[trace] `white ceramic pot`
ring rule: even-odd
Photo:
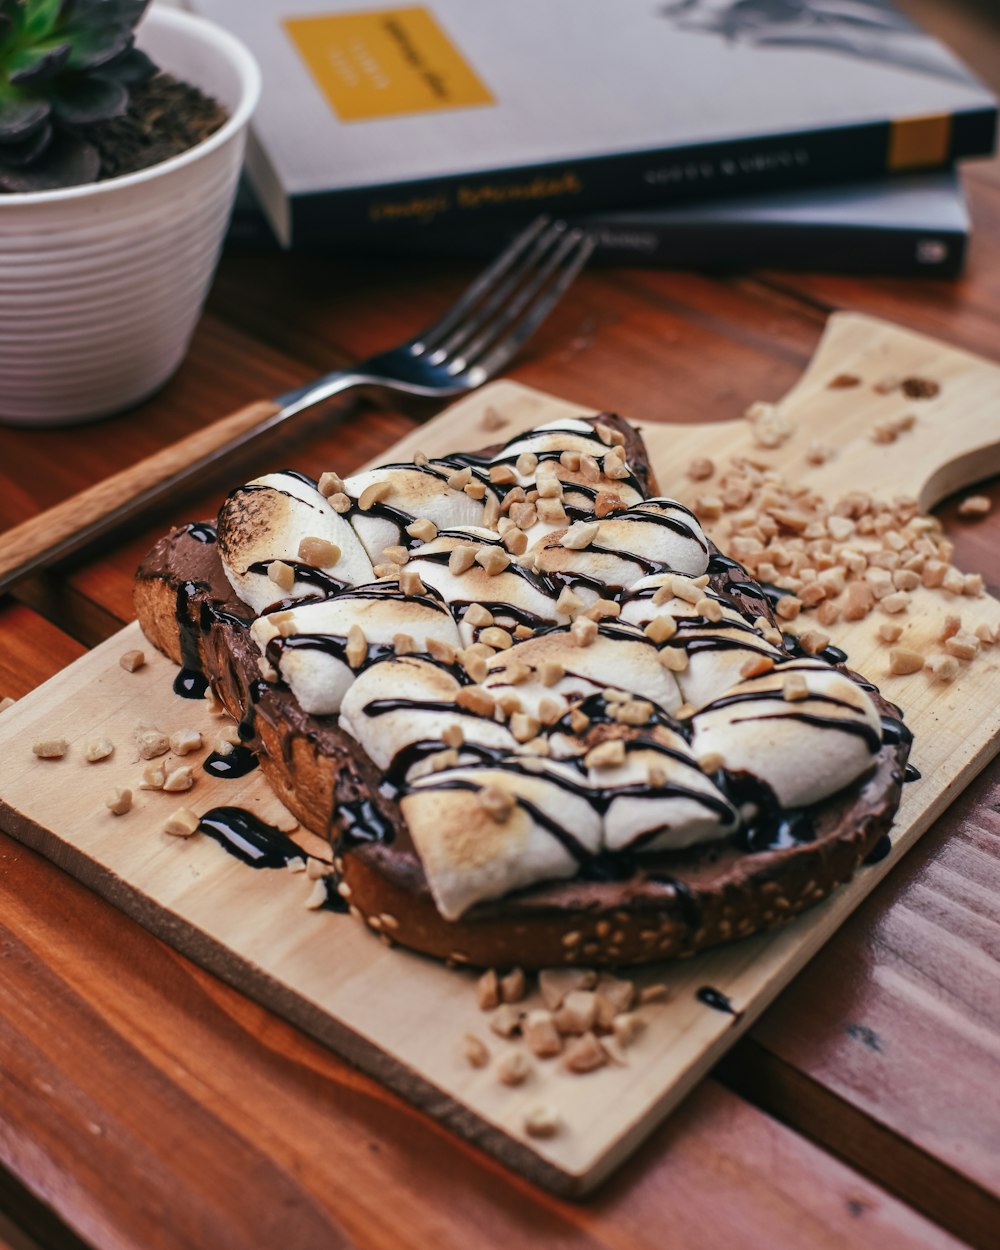
[[[218,99],[230,111],[227,122],[203,143],[154,167],[100,183],[38,193],[0,195],[0,422],[28,425],[76,423],[117,412],[147,397],[171,376],[184,356],[212,278],[235,193],[249,120],[260,93],[260,73],[252,56],[238,40],[214,24],[180,11],[154,9],[144,20],[136,41],[160,67]]]

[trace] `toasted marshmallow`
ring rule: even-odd
[[[615,852],[630,847],[639,852],[679,849],[701,842],[715,840],[735,830],[739,819],[736,811],[709,778],[699,768],[683,737],[658,725],[654,735],[645,735],[642,742],[627,745],[625,762],[617,767],[588,769],[588,782],[608,800],[604,816],[604,846]]]
[[[374,663],[361,673],[346,692],[341,705],[340,726],[355,738],[378,767],[388,769],[393,762],[407,764],[407,758],[400,753],[419,744],[429,745],[430,750],[442,750],[445,731],[456,725],[461,726],[465,743],[474,750],[461,753],[460,758],[476,760],[475,746],[513,751],[516,742],[506,727],[489,718],[459,707],[453,702],[461,687],[452,673],[421,657],[406,656]],[[407,766],[398,780],[406,780],[410,773]],[[417,751],[412,762],[417,763],[423,752]]]
[[[872,700],[856,683],[823,662],[796,659],[777,665],[772,671],[732,687],[729,692],[694,715],[692,748],[696,756],[719,755],[728,771],[744,771],[765,780],[784,807],[810,806],[848,786],[870,768],[881,745],[881,721]],[[804,680],[807,698],[785,697]]]
[[[623,597],[620,619],[643,628],[660,616],[668,616],[674,621],[676,632],[658,646],[683,649],[687,656],[687,667],[675,675],[684,700],[697,708],[709,703],[741,680],[741,667],[756,657],[765,656],[776,662],[782,658],[781,650],[767,641],[730,603],[707,588],[693,587],[691,593],[716,603],[722,618],[716,622],[706,619],[689,599],[673,596],[658,604],[653,602],[652,593],[676,581],[675,575],[667,573],[646,577],[635,583]]]
[[[421,778],[401,800],[401,807],[439,912],[447,919],[456,920],[477,902],[496,898],[536,882],[571,877],[579,870],[580,862],[600,849],[601,819],[586,797],[580,797],[580,778],[574,769],[549,762],[539,771],[520,771],[516,766],[451,769]],[[487,791],[513,799],[502,819],[487,813],[480,797]]]
[[[615,514],[601,522],[600,545],[635,557],[641,573],[668,570],[693,576],[704,574],[708,567],[708,542],[696,517],[681,505],[667,498],[652,498],[641,502],[623,514]],[[649,569],[650,563],[660,567],[655,570]]]
[[[344,490],[350,498],[358,502],[369,487],[379,483],[388,483],[390,491],[367,512],[354,507],[350,521],[373,563],[380,563],[385,548],[405,542],[404,527],[417,517],[429,519],[440,529],[481,525],[487,500],[494,495],[488,486],[482,499],[473,498],[462,489],[448,486],[448,478],[456,472],[457,466],[444,461],[434,461],[422,467],[404,464],[386,466],[364,471],[344,480]]]
[[[470,547],[478,550],[493,546],[506,555],[494,532],[480,527],[465,527],[452,530],[422,545],[413,552],[408,566],[416,569],[425,585],[433,587],[449,605],[459,620],[463,642],[466,646],[476,640],[481,629],[465,621],[464,614],[470,604],[476,603],[486,607],[493,616],[495,624],[511,631],[519,624],[526,624],[535,629],[568,622],[568,617],[556,610],[556,599],[541,581],[511,561],[502,572],[493,574],[475,559],[463,573],[451,573],[447,557],[457,547]]]
[[[218,549],[225,573],[237,596],[257,614],[279,601],[331,593],[373,580],[372,564],[351,527],[318,490],[295,474],[281,472],[264,475],[231,493],[220,510],[218,521]],[[335,566],[314,570],[299,560],[299,545],[306,538],[320,538],[333,544],[341,551]],[[268,576],[267,567],[274,561],[290,565],[296,577],[291,588],[282,588]]]
[[[498,653],[488,662],[490,671],[483,684],[496,695],[511,685],[509,673],[512,666],[526,665],[533,670],[533,676],[512,686],[525,712],[538,717],[543,699],[556,700],[565,712],[569,705],[610,687],[651,701],[670,713],[683,702],[674,675],[660,663],[656,649],[637,629],[615,625],[601,627],[590,646],[576,647],[568,630],[556,629],[516,644],[512,648]],[[549,686],[540,679],[546,662],[556,662],[564,668],[563,676]]]
[[[404,597],[394,587],[377,584],[348,591],[333,599],[259,617],[251,627],[251,634],[260,649],[277,668],[305,711],[319,716],[338,713],[343,697],[357,674],[346,659],[347,638],[352,625],[360,626],[368,645],[368,661],[393,653],[393,638],[402,633],[412,639],[417,652],[426,651],[429,639],[461,646],[458,629],[446,607],[433,596]]]
[[[525,453],[531,453],[545,461],[554,460],[564,451],[575,452],[592,456],[599,460],[610,451],[597,434],[593,424],[579,419],[562,419],[550,422],[513,437],[491,460],[491,464],[508,464],[516,470],[517,459]],[[525,486],[531,485],[535,475],[518,473],[518,484]]]

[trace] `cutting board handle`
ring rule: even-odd
[[[833,449],[831,460],[808,471],[808,485],[832,496],[852,488],[880,495],[913,495],[925,511],[954,491],[1000,471],[1000,365],[882,320],[855,313],[832,314],[812,359],[800,380],[778,405],[782,414],[796,423],[799,449],[814,441]],[[912,416],[914,422],[891,441],[877,442],[878,432]]]

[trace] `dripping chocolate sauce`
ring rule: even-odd
[[[891,852],[892,848],[892,842],[889,835],[885,834],[878,841],[862,862],[867,866],[883,861]]]
[[[186,699],[197,700],[202,699],[209,685],[208,679],[199,671],[188,667],[183,667],[178,671],[173,680],[172,687],[174,694]]]
[[[211,544],[217,542],[217,529],[215,525],[207,522],[194,522],[182,527],[182,532],[186,533],[192,540],[205,544]]]
[[[278,829],[246,810],[238,807],[220,806],[203,813],[198,826],[201,832],[215,841],[225,850],[243,863],[255,869],[274,869],[286,867],[292,859],[307,859],[307,853]],[[323,909],[346,913],[348,905],[338,892],[334,875],[323,878],[326,897],[322,905]]]
[[[698,1001],[716,1010],[730,1014],[736,1018],[743,1014],[734,1008],[730,1000],[723,992],[712,986],[702,986],[696,992],[696,997]]]
[[[258,756],[245,745],[237,745],[227,754],[212,752],[203,762],[204,771],[215,777],[232,780],[242,778],[258,767],[259,763]]]
[[[279,830],[243,808],[232,806],[220,806],[208,810],[200,817],[199,830],[217,842],[227,851],[242,862],[256,869],[285,867],[291,858],[305,858],[305,851]]]

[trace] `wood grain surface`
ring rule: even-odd
[[[149,1068],[123,1062],[116,1031],[140,1038],[162,1076],[159,1153],[132,1174],[157,1183],[162,1203],[140,1201],[114,1170],[123,1160],[101,1136],[72,1137],[53,1102],[41,1095],[14,1116],[6,1084],[0,1084],[4,1166],[0,1210],[18,1215],[18,1250],[28,1232],[40,1246],[80,1244],[32,1218],[38,1200],[16,1190],[15,1174],[95,1245],[178,1245],[169,1218],[179,1199],[218,1214],[244,1196],[217,1152],[197,1175],[182,1164],[190,1125],[187,1104],[167,1093],[182,1084],[222,1117],[236,1087],[256,1160],[275,1160],[291,1174],[311,1167],[327,1222],[357,1245],[496,1244],[499,1238],[632,1249],[670,1228],[684,1245],[760,1245],[953,1244],[913,1209],[974,1245],[993,1248],[1000,1204],[989,1167],[997,1139],[983,1137],[979,1074],[994,1060],[988,1047],[955,1063],[954,939],[942,925],[942,901],[922,883],[938,852],[963,835],[965,810],[984,829],[1000,795],[995,765],[937,825],[729,1057],[720,1085],[704,1083],[623,1172],[585,1205],[568,1209],[509,1176],[335,1060],[319,1095],[309,1046],[302,1036],[171,954],[178,975],[156,990],[160,944],[28,851],[3,860],[0,882],[20,902],[1,943],[28,942],[33,952],[15,1001],[4,1003],[16,1037],[0,1047],[30,1078],[50,1028],[72,1035],[94,1011],[111,1024],[66,1076],[66,1088],[113,1087],[122,1105],[141,1099]],[[890,319],[995,359],[1000,318],[1000,161],[974,162],[964,175],[975,229],[966,274],[957,281],[756,272],[720,277],[623,269],[589,271],[516,363],[511,376],[594,407],[608,402],[642,421],[736,419],[751,401],[782,396],[805,366],[829,312],[847,307]],[[138,412],[72,431],[0,431],[0,524],[12,525],[227,412],[396,342],[441,312],[471,274],[471,267],[336,256],[286,260],[237,252],[227,257],[189,356],[174,381]],[[129,584],[136,560],[168,523],[215,512],[220,487],[211,484],[180,499],[64,576],[36,583],[20,592],[71,635],[92,645],[131,617]],[[375,457],[432,410],[372,394],[333,405],[328,427],[304,422],[280,440],[286,462],[314,472]],[[1000,89],[1000,15],[993,0],[901,0],[901,5],[952,44],[974,69]],[[22,691],[75,654],[25,630],[38,618],[0,614],[0,694]],[[976,525],[958,517],[953,499],[938,510],[956,547],[956,563],[983,570],[994,594],[1000,587],[1000,480],[983,484],[995,511]],[[892,1034],[891,1059],[866,1044],[861,1026],[892,1005],[885,978],[900,966],[917,984],[920,1046],[910,1045],[913,1029]],[[996,948],[978,920],[962,941],[975,945],[979,1020],[996,1010],[1000,987]],[[996,859],[979,855],[963,858],[957,895],[1000,893]],[[36,975],[64,964],[75,972],[70,991],[41,1013],[33,993]],[[322,1108],[327,1171],[291,1126],[313,1101]],[[108,953],[122,950],[148,994],[116,997]],[[278,1083],[261,1086],[275,1105],[264,1112],[252,1092],[263,1054]],[[234,1077],[222,1094],[213,1076],[215,1029]],[[293,1244],[310,1244],[304,1225],[293,1202],[283,1235]],[[204,1005],[203,991],[242,1024],[228,1031]],[[952,1153],[931,1130],[945,1106]],[[947,921],[959,926],[977,913],[960,902]],[[879,940],[897,922],[898,947]],[[337,1244],[327,1230],[311,1244]],[[207,1050],[202,1064],[187,1037]],[[369,1220],[350,1223],[355,1205]]]

